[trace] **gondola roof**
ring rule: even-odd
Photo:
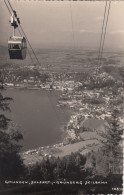
[[[27,40],[23,37],[13,36],[14,37],[10,37],[8,41],[8,44],[15,44],[13,43],[17,44],[21,44],[23,40],[24,41],[25,41]]]

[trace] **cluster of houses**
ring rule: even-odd
[[[58,143],[60,144],[55,144],[53,145],[40,147],[36,149],[32,149],[27,151],[23,153],[24,157],[28,156],[29,155],[33,155],[38,154],[40,156],[45,157],[49,157],[49,158],[53,156],[51,155],[55,152],[57,152],[58,147],[60,147],[64,145],[64,143]]]
[[[95,119],[101,119],[105,121],[109,122],[112,113],[113,107],[112,101],[114,104],[114,98],[115,98],[112,92],[112,88],[110,86],[109,89],[103,88],[91,90],[87,90],[87,89],[80,91],[73,90],[71,93],[71,98],[70,96],[70,92],[64,93],[62,95],[60,101],[61,105],[65,105],[69,107],[69,108],[73,108],[74,112],[73,116],[71,116],[70,120],[67,125],[67,128],[68,136],[71,140],[75,140],[77,139],[76,134],[77,130],[78,130],[83,126],[83,122],[88,119],[90,118]],[[119,111],[119,115],[118,119],[120,126],[123,126],[124,124],[123,113],[123,101],[121,101],[123,98],[122,87],[119,87],[117,90],[118,95],[116,96],[116,100],[118,99],[120,100],[120,104],[116,105],[116,107]],[[107,80],[107,74],[105,73],[102,74],[103,80]],[[110,75],[108,79],[113,79]],[[81,119],[81,120],[78,119],[82,118]]]

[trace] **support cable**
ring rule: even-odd
[[[106,0],[105,9],[104,13],[104,17],[103,22],[101,35],[100,44],[98,56],[98,61],[96,69],[96,82],[97,86],[99,83],[99,81],[100,77],[99,79],[98,75],[100,71],[100,68],[102,57],[104,45],[106,34],[107,27],[109,15],[110,10],[111,0],[109,0],[109,1],[109,5],[107,4],[108,2],[107,2],[108,0]]]
[[[5,0],[4,1],[4,2],[10,14],[11,14],[11,11],[7,4]],[[34,64],[33,59],[31,56],[30,52],[29,51],[28,49],[28,53],[30,57],[33,64]],[[18,30],[21,36],[22,36],[22,34],[19,28],[18,29]],[[11,5],[11,8],[13,11],[12,7]],[[9,4],[10,4],[10,3],[9,2]]]
[[[109,15],[110,11],[111,0],[109,2],[109,4],[107,16],[105,27],[105,31],[104,34],[102,47],[101,52],[100,59],[102,59],[102,57],[104,46],[106,35],[107,28]],[[100,63],[99,65],[101,65],[101,60]]]
[[[30,58],[33,65],[34,67],[35,64],[30,52],[28,48],[27,49],[28,53]],[[23,36],[19,28],[18,26],[18,28],[19,33],[22,37]]]
[[[37,61],[39,65],[41,65],[32,47],[29,40],[28,39],[20,23],[17,21],[19,26],[20,27],[22,32],[27,40],[28,43]],[[57,119],[59,125],[60,123],[61,125],[60,120],[58,116],[57,112],[52,102],[50,97],[49,96],[49,95],[46,90],[45,91],[50,102],[52,107],[53,107],[54,112],[55,110],[56,117],[58,120]],[[10,7],[13,13],[15,14],[15,13],[11,4],[9,1],[10,0],[7,0]],[[11,15],[11,12],[5,0],[4,1],[6,6],[10,13]],[[42,70],[43,72],[45,71],[43,70]]]
[[[23,29],[21,24],[17,21],[19,26],[20,26],[20,28],[22,31],[31,49],[33,53],[38,64],[41,66],[41,65],[34,51],[34,50],[31,45],[29,40],[28,39]],[[10,0],[7,0],[12,11],[14,12],[13,8],[10,2],[8,1]]]
[[[106,1],[104,16],[102,28],[101,36],[100,45],[98,59],[98,70],[100,68],[102,56],[103,52],[104,46],[106,35],[106,33],[108,21],[110,10],[111,0],[109,2],[109,6],[107,3],[107,0]],[[107,4],[108,5],[108,9],[107,6]]]
[[[107,7],[107,2],[109,1],[106,0],[105,9],[104,13],[104,17],[102,26],[102,30],[100,39],[100,43],[98,55],[98,60],[97,67],[99,64],[100,57],[101,51],[102,41],[103,37],[104,27],[106,15]]]
[[[11,12],[5,0],[4,1],[4,2],[10,14],[11,14]]]

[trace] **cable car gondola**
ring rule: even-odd
[[[9,38],[8,43],[8,47],[9,55],[10,59],[24,59],[26,58],[26,54],[27,48],[26,38],[22,36],[18,37],[20,36],[15,36],[15,29],[18,28],[18,23],[20,26],[20,21],[18,17],[17,19],[17,16],[16,11],[13,10],[11,17],[11,18],[10,22],[12,27],[13,27],[13,36]]]
[[[10,59],[24,59],[26,58],[26,54],[27,46],[26,39],[24,37],[12,36],[14,37],[10,37],[10,39],[8,41],[8,48]]]

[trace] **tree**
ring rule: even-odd
[[[3,111],[10,111],[9,104],[12,99],[8,97],[3,97],[2,92],[3,89],[4,91],[3,83],[4,82],[0,81],[0,122],[0,182],[4,183],[4,181],[9,179],[14,180],[16,180],[23,176],[25,169],[23,162],[19,154],[21,147],[18,143],[23,137],[21,133],[17,130],[15,129],[11,122],[11,120],[6,117]]]
[[[57,159],[56,157],[48,158],[43,159],[40,163],[36,163],[36,164],[29,167],[29,176],[30,180],[45,180],[50,181],[67,179],[68,180],[80,180],[86,178],[87,174],[87,173],[84,166],[86,162],[86,158],[79,153],[71,153],[71,155],[66,156],[60,159],[59,156]]]
[[[122,150],[120,146],[120,142],[122,139],[121,137],[123,133],[123,129],[121,128],[120,127],[118,117],[119,113],[117,109],[114,109],[113,111],[108,125],[106,125],[106,134],[105,132],[104,136],[106,139],[105,143],[104,144],[104,149],[106,153],[107,154],[109,159],[110,171],[114,173],[115,173],[117,168],[119,167],[116,167],[120,165],[117,163],[121,160]]]

